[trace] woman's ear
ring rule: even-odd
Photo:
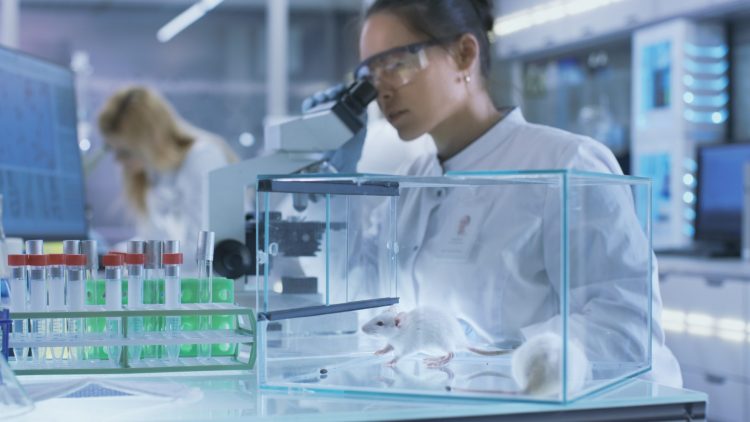
[[[478,62],[480,54],[480,48],[478,40],[473,34],[468,33],[461,36],[454,45],[453,52],[453,57],[459,71],[462,72],[470,72],[474,65],[474,64]]]

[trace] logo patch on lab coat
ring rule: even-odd
[[[478,210],[467,211],[466,209],[459,209],[451,213],[447,221],[450,228],[444,232],[448,235],[437,245],[436,254],[438,258],[455,261],[464,261],[468,260],[478,240],[480,232],[480,219]]]

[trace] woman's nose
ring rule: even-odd
[[[393,90],[386,86],[386,84],[380,84],[376,86],[378,93],[378,97],[379,101],[383,102],[387,102],[393,98]]]

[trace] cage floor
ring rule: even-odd
[[[510,354],[495,356],[481,356],[468,351],[457,352],[454,358],[444,366],[436,368],[429,367],[424,360],[429,356],[418,354],[403,358],[395,365],[388,365],[393,358],[391,353],[377,357],[372,351],[383,346],[360,336],[324,336],[270,341],[273,346],[266,349],[265,364],[266,385],[270,387],[306,389],[333,392],[358,392],[394,394],[398,395],[445,396],[557,402],[562,401],[561,386],[558,380],[555,388],[544,393],[522,391],[513,379]],[[638,372],[638,367],[631,365],[616,365],[594,364],[591,376],[581,391],[569,392],[568,400],[577,398],[628,378],[627,374]]]

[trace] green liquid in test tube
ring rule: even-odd
[[[144,282],[144,304],[156,305],[160,303],[159,296],[159,284],[162,274],[162,269],[163,265],[162,260],[164,248],[164,242],[159,240],[151,240],[146,242],[145,247]],[[149,317],[144,319],[144,330],[153,331],[160,331],[159,322],[161,317]],[[159,358],[160,346],[149,345],[143,347],[143,358],[149,357],[154,358]]]
[[[196,255],[198,270],[198,286],[197,303],[211,303],[212,299],[212,267],[214,244],[214,232],[202,231],[199,234]],[[197,344],[197,355],[199,359],[207,359],[211,357],[211,344]],[[211,319],[209,315],[200,315],[198,318],[198,329],[204,331],[211,330]]]

